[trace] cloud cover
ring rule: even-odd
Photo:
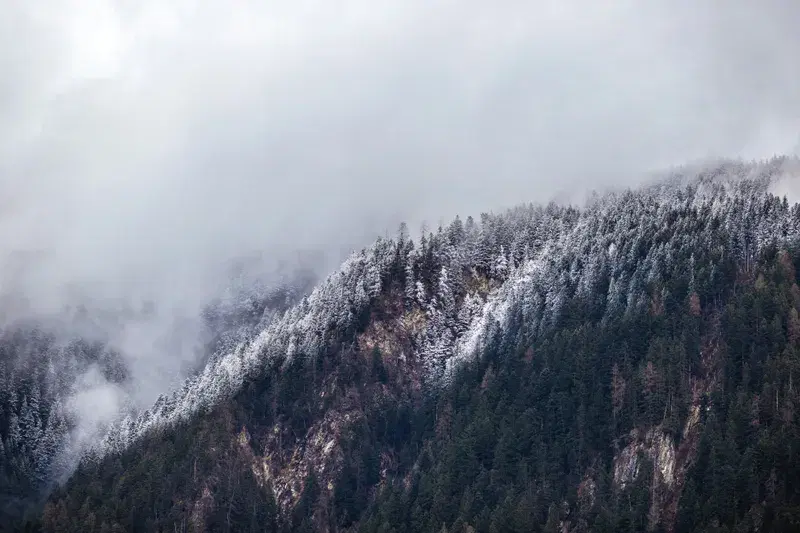
[[[166,316],[191,314],[219,290],[220,278],[230,259],[258,252],[269,265],[302,249],[325,251],[322,271],[333,267],[343,252],[406,220],[416,225],[529,201],[543,201],[592,188],[635,183],[644,172],[705,157],[764,157],[800,149],[800,36],[793,24],[800,19],[800,5],[790,0],[616,1],[345,0],[337,3],[318,0],[41,0],[7,0],[0,19],[0,296],[23,295],[28,303],[4,306],[5,315],[55,311],[67,303],[90,302],[93,308],[115,307],[120,302],[154,300]],[[166,362],[150,337],[168,334],[171,320],[127,331],[120,342],[145,381],[173,380],[183,366]]]

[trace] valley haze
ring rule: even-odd
[[[726,157],[750,159],[798,153],[800,114],[800,3],[778,0],[615,2],[345,1],[256,2],[138,1],[33,2],[9,0],[0,14],[0,312],[4,327],[32,319],[58,322],[65,336],[88,334],[71,319],[79,308],[91,317],[89,329],[122,353],[132,381],[124,391],[92,370],[80,378],[70,404],[78,413],[88,439],[97,424],[113,419],[126,401],[143,408],[184,378],[202,359],[204,336],[201,309],[232,285],[291,283],[296,266],[325,275],[348,253],[407,220],[415,237],[420,226],[525,202],[578,201],[590,190],[634,186],[663,168]],[[237,282],[231,273],[239,263],[245,265]],[[120,322],[117,317],[133,312],[135,319]]]

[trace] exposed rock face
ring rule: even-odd
[[[284,518],[300,501],[312,473],[320,492],[313,511],[316,530],[327,531],[332,522],[315,516],[334,507],[328,504],[344,491],[359,428],[373,422],[369,416],[397,403],[412,411],[455,380],[466,362],[479,360],[487,346],[496,356],[475,379],[476,398],[499,396],[497,384],[513,366],[504,367],[503,357],[516,353],[530,368],[549,353],[540,341],[559,328],[562,309],[568,319],[577,304],[590,306],[599,331],[628,317],[674,315],[676,306],[695,324],[702,322],[699,365],[693,336],[691,366],[680,367],[681,408],[672,411],[673,396],[664,394],[663,365],[642,354],[638,365],[625,366],[622,355],[603,374],[603,383],[610,383],[609,396],[590,399],[615,422],[571,471],[568,488],[570,499],[577,486],[578,500],[571,511],[560,493],[553,497],[552,529],[587,531],[586,511],[616,500],[604,474],[610,470],[615,491],[638,490],[647,471],[649,505],[639,504],[637,523],[672,530],[688,470],[695,461],[706,402],[718,383],[722,346],[713,329],[714,304],[682,292],[677,296],[660,290],[665,281],[682,276],[695,263],[685,250],[712,250],[705,260],[715,266],[741,231],[769,243],[779,222],[787,227],[783,234],[800,235],[800,216],[767,219],[722,234],[706,229],[739,213],[724,187],[702,193],[694,191],[674,197],[663,191],[605,199],[582,211],[569,208],[524,209],[506,218],[488,218],[480,229],[456,225],[422,241],[419,250],[402,242],[381,242],[354,258],[298,305],[269,321],[261,333],[230,352],[218,353],[201,375],[111,436],[110,449],[125,449],[152,428],[167,427],[232,396],[244,387],[259,403],[258,415],[239,417],[223,437],[263,488],[269,487]],[[431,443],[443,443],[458,430],[457,403],[447,401],[431,410],[430,436],[399,464],[392,446],[374,445],[369,482],[361,483],[359,497],[367,502],[385,486],[410,488],[418,473],[427,471],[437,452]],[[222,505],[224,494],[201,489],[212,474],[195,482],[189,505],[193,522],[204,524],[205,507]],[[626,403],[641,387],[645,395],[657,395],[666,405],[663,423],[659,403],[654,417],[630,418]],[[303,361],[303,373],[287,387],[276,385],[295,361]],[[609,464],[608,445],[622,433],[627,438]],[[788,317],[788,334],[800,339],[800,319]],[[546,417],[531,417],[531,435],[545,425]],[[522,409],[537,401],[539,392],[519,399]],[[281,397],[282,391],[303,389],[303,398]],[[555,371],[546,365],[526,383]],[[759,283],[752,274],[743,274],[737,283]],[[255,402],[235,406],[248,414]],[[478,446],[464,438],[464,451]],[[576,433],[593,432],[590,426],[580,426]],[[590,370],[585,380],[594,384],[596,375]],[[482,418],[503,416],[500,409]],[[751,418],[758,424],[758,403]],[[459,479],[455,492],[465,490]]]
[[[200,498],[193,504],[189,522],[189,531],[193,533],[201,533],[206,530],[205,526],[207,516],[212,510],[214,506],[214,499],[208,487],[205,487]]]
[[[630,432],[630,443],[615,455],[613,464],[614,484],[619,491],[623,490],[632,484],[640,474],[643,460],[649,461],[653,469],[653,475],[650,488],[649,528],[653,529],[659,524],[663,525],[668,532],[673,530],[678,504],[688,470],[695,460],[700,432],[701,403],[718,384],[719,377],[717,368],[721,347],[717,336],[719,324],[703,341],[701,351],[702,375],[692,378],[692,402],[678,443],[659,426],[644,431],[636,429]]]
[[[277,425],[264,450],[263,455],[252,455],[251,462],[253,473],[262,485],[271,485],[277,502],[281,511],[286,512],[296,503],[302,493],[308,474],[314,472],[323,490],[332,493],[335,478],[342,459],[338,444],[342,427],[354,421],[356,415],[352,413],[344,413],[329,411],[323,420],[313,426],[303,439],[287,446],[281,440],[284,433]]]
[[[651,528],[660,522],[663,508],[668,497],[676,488],[676,449],[672,437],[666,434],[659,428],[653,428],[642,434],[637,430],[633,430],[630,435],[631,441],[615,458],[613,468],[615,484],[619,490],[623,490],[632,484],[640,474],[643,460],[651,461],[653,469],[653,475],[650,488],[651,496],[651,504],[649,519]]]
[[[614,463],[614,482],[619,489],[624,489],[632,483],[638,477],[641,467],[641,456],[645,457],[652,462],[656,475],[654,479],[668,487],[674,485],[675,453],[675,448],[671,438],[658,429],[651,429],[642,436],[636,429],[631,432],[631,442],[616,457]]]
[[[337,478],[341,472],[343,461],[342,442],[363,419],[370,406],[383,401],[394,401],[401,395],[416,395],[422,391],[422,369],[416,353],[416,339],[425,329],[425,314],[415,307],[409,310],[404,309],[401,295],[393,292],[381,298],[367,327],[358,337],[356,353],[368,363],[373,356],[378,358],[386,373],[385,382],[372,383],[360,391],[354,387],[343,388],[338,384],[336,371],[326,377],[318,391],[318,402],[328,405],[322,418],[313,422],[303,436],[297,437],[283,424],[276,424],[266,438],[261,451],[253,452],[247,428],[243,428],[237,437],[238,443],[248,458],[253,473],[261,485],[271,487],[280,511],[285,517],[300,498],[310,473],[314,473],[324,498],[333,498]],[[382,480],[392,474],[394,459],[385,453],[380,456],[380,475]]]
[[[588,512],[595,504],[596,500],[597,484],[593,477],[589,474],[587,474],[579,485],[577,491],[579,504],[581,512]]]

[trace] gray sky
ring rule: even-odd
[[[800,133],[800,3],[792,0],[517,1],[431,0],[267,0],[6,0],[0,20],[0,294],[22,290],[36,313],[81,298],[103,307],[116,298],[155,298],[163,309],[192,309],[214,292],[219,269],[229,258],[259,250],[271,259],[289,257],[297,249],[322,249],[338,261],[340,249],[355,246],[407,219],[415,229],[425,217],[432,223],[526,201],[543,201],[595,187],[633,183],[643,172],[710,156],[759,157],[797,151]],[[133,352],[147,352],[138,333]]]

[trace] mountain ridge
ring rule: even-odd
[[[367,305],[367,297],[372,297],[380,291],[380,277],[384,275],[394,248],[403,244],[379,239],[375,244],[353,255],[332,275],[323,282],[324,289],[314,291],[308,298],[304,298],[289,318],[289,322],[311,320],[322,312],[320,308],[337,305],[337,295],[332,296],[330,292],[350,293],[354,295],[351,304],[357,308]],[[672,174],[668,180],[644,188],[642,192],[649,192],[649,199],[666,194],[669,200],[669,191],[675,191],[677,195],[673,200],[681,201],[680,190],[676,185],[697,184],[698,190],[688,193],[694,208],[711,198],[710,209],[721,209],[726,196],[737,183],[752,182],[752,186],[763,192],[773,183],[774,175],[790,163],[798,161],[789,158],[777,158],[766,163],[751,166],[738,162],[729,162],[706,173],[688,177],[685,172]],[[205,368],[200,376],[190,378],[181,390],[208,390],[210,386],[235,389],[239,374],[247,372],[250,364],[255,364],[266,344],[275,342],[273,335],[286,335],[267,324],[251,346],[240,344],[234,352],[233,357],[218,356],[211,364],[212,369],[217,363],[224,380],[231,379],[229,386],[216,384]],[[126,434],[142,434],[150,425],[150,409],[133,425],[144,425],[145,429],[130,429],[132,421],[122,421],[120,432],[123,442],[127,439]],[[163,414],[151,416],[171,420],[171,406],[163,406],[168,400],[163,395],[152,409]],[[617,196],[624,198],[629,191],[599,197],[599,209],[606,202],[614,202]],[[289,333],[290,339],[280,341],[286,344],[286,358],[292,357],[296,339],[291,337],[294,333]],[[502,296],[494,299],[491,306],[502,312],[500,303],[506,299]],[[190,411],[195,408],[193,402],[197,401],[201,407],[205,400],[188,400]],[[483,326],[472,332],[474,341],[481,332]],[[332,327],[342,327],[345,321],[340,318]],[[525,273],[529,279],[519,283],[531,282],[533,271]],[[100,446],[116,447],[106,440]],[[529,268],[536,269],[535,263],[528,263]],[[795,226],[792,230],[796,236],[799,230]],[[765,240],[765,235],[758,235],[759,240]],[[477,348],[461,348],[470,352]],[[283,320],[279,327],[287,328]],[[280,356],[273,353],[265,358]],[[361,272],[366,263],[368,270]],[[317,330],[326,326],[316,325]],[[556,242],[553,246],[565,246]],[[538,253],[547,255],[546,250]],[[437,350],[434,345],[429,350]],[[187,391],[186,396],[192,395]]]
[[[613,458],[596,449],[581,460],[583,474],[567,473],[555,484],[585,503],[544,510],[540,523],[560,520],[580,529],[588,527],[586,510],[643,487],[649,499],[631,518],[634,529],[680,528],[684,486],[692,486],[705,435],[704,405],[722,386],[725,356],[715,346],[730,344],[732,333],[724,329],[725,303],[736,300],[737,291],[756,291],[766,271],[784,268],[800,234],[800,208],[769,193],[792,159],[780,158],[758,164],[732,163],[654,185],[593,198],[584,206],[520,206],[498,215],[484,214],[479,222],[459,219],[413,242],[403,228],[396,239],[382,239],[355,255],[298,303],[263,320],[255,337],[212,356],[204,370],[172,395],[163,395],[154,407],[117,425],[82,464],[75,478],[53,496],[45,512],[45,529],[90,515],[71,495],[96,474],[108,488],[125,483],[101,473],[137,471],[144,487],[157,481],[147,472],[169,441],[182,442],[205,464],[188,482],[172,467],[166,470],[177,483],[171,498],[185,502],[176,507],[154,500],[172,519],[156,514],[153,523],[175,523],[188,530],[226,529],[246,518],[230,518],[241,506],[266,509],[274,528],[329,530],[367,528],[396,494],[398,483],[412,491],[445,459],[435,450],[445,450],[463,403],[450,399],[459,387],[483,403],[520,363],[495,354],[521,354],[521,373],[531,372],[569,330],[592,345],[591,336],[637,345],[631,324],[652,323],[650,331],[678,329],[696,340],[674,340],[691,369],[661,398],[671,359],[655,358],[636,371],[626,361],[598,346],[585,356],[609,374],[608,405],[591,401],[580,407],[618,421],[595,440],[613,444]],[[631,393],[649,395],[648,388],[659,392],[636,415],[625,414]],[[678,349],[651,333],[644,347],[628,348],[637,354]],[[124,520],[105,511],[88,530]],[[449,528],[468,531],[467,524],[456,524],[450,511],[442,517]],[[89,509],[107,509],[92,488]],[[201,430],[200,445],[185,439]],[[595,472],[607,469],[610,481],[602,481]],[[663,317],[672,317],[680,326],[665,326]],[[207,462],[215,455],[228,470]],[[247,497],[236,493],[247,478]],[[143,521],[125,527],[151,529]],[[431,530],[420,522],[411,530]],[[123,458],[128,467],[111,467]],[[479,519],[488,528],[492,516]],[[579,380],[577,389],[593,387]]]

